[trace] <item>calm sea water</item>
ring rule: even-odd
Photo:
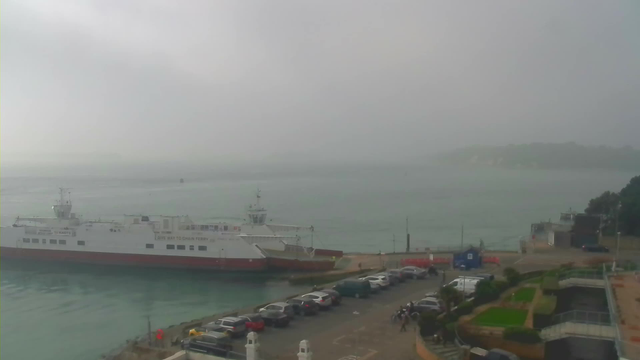
[[[27,175],[3,170],[0,186],[2,225],[10,224],[17,215],[49,216],[58,186],[71,187],[75,212],[87,218],[116,219],[123,214],[187,214],[196,219],[241,219],[245,206],[251,202],[257,185],[262,190],[263,202],[273,223],[315,225],[314,246],[362,252],[392,251],[394,233],[399,251],[404,245],[405,219],[408,215],[413,248],[460,244],[460,225],[464,223],[465,243],[477,243],[481,237],[488,246],[515,248],[519,237],[528,234],[531,222],[558,217],[560,211],[584,208],[590,198],[606,190],[620,190],[634,174],[597,171],[506,170],[481,168],[407,167],[332,168],[297,171],[229,171],[213,173],[159,169],[135,173],[120,171],[95,172]],[[125,340],[146,332],[146,316],[150,316],[154,329],[225,310],[266,301],[299,291],[266,275],[229,274],[15,262],[3,260],[1,264],[0,304],[1,354],[2,359],[96,359]],[[184,185],[177,182],[180,177],[186,178]],[[302,240],[310,244],[311,237]]]

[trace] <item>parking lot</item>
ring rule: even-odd
[[[266,360],[279,359],[297,359],[298,345],[301,340],[309,340],[315,358],[331,360],[346,359],[412,359],[417,358],[413,346],[418,323],[412,322],[406,332],[400,332],[400,324],[391,322],[391,315],[402,305],[406,305],[409,301],[423,299],[425,292],[437,290],[441,283],[441,276],[419,280],[409,280],[373,295],[368,299],[343,298],[342,304],[325,311],[321,311],[318,315],[305,317],[298,316],[285,328],[275,328],[267,327],[259,336],[261,358]],[[234,351],[243,353],[245,340],[242,338],[233,340]],[[460,272],[447,272],[447,281],[453,280]]]

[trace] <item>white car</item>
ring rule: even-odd
[[[323,292],[317,291],[315,292],[309,293],[301,296],[301,297],[310,299],[317,303],[321,309],[327,309],[331,307],[332,305],[332,297],[328,294]]]
[[[451,286],[461,292],[466,296],[470,296],[475,293],[475,289],[477,282],[481,281],[482,279],[474,277],[466,277],[462,276],[450,282],[447,286]]]
[[[374,284],[380,286],[381,289],[385,290],[389,288],[389,281],[381,278],[386,278],[386,276],[367,276],[359,279],[361,280],[365,280],[369,281],[372,286]]]

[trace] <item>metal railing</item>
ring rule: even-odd
[[[549,341],[565,337],[574,336],[592,338],[611,339],[615,339],[615,330],[611,325],[607,324],[575,323],[577,322],[565,322],[542,329],[541,336],[545,341]]]
[[[620,330],[619,325],[620,321],[617,313],[616,304],[616,300],[614,297],[612,287],[607,274],[605,271],[603,275],[604,283],[604,287],[608,305],[611,322],[616,331],[615,342],[616,349],[620,358],[624,357],[625,353],[625,348],[622,343]],[[603,270],[605,270],[605,266],[603,263]]]
[[[578,310],[574,310],[555,315],[553,319],[554,324],[559,324],[568,322],[577,323],[589,324],[604,325],[611,325],[611,317],[609,313],[603,312],[582,311]]]

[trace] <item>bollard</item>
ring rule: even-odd
[[[311,351],[310,346],[310,342],[307,340],[302,340],[300,343],[298,355],[298,360],[312,360],[312,356],[313,354]]]
[[[258,334],[252,331],[247,336],[247,342],[245,346],[246,350],[246,360],[258,360],[258,350],[260,346],[259,342],[258,341]]]

